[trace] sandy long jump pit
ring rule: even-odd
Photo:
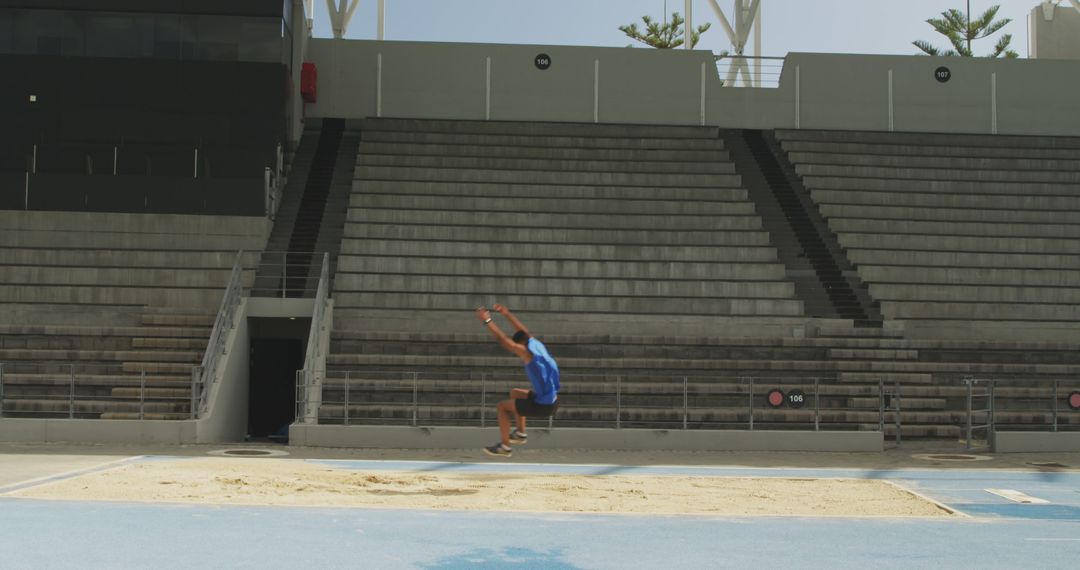
[[[840,478],[738,477],[665,475],[608,475],[393,471],[345,469],[321,463],[290,459],[195,458],[141,461],[15,491],[7,495],[43,499],[337,507],[358,507],[626,514],[940,517],[954,514],[944,507],[887,481]]]

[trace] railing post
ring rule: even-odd
[[[688,381],[686,375],[683,378],[683,424],[682,429],[685,430],[688,428]]]
[[[417,426],[418,420],[418,375],[417,371],[412,373],[413,379],[413,403],[412,422],[412,426]]]
[[[269,167],[264,167],[264,210],[267,217],[271,217],[271,171]]]
[[[69,364],[70,387],[69,396],[69,419],[74,418],[75,394],[75,385],[74,364]]]
[[[486,410],[487,406],[486,399],[486,381],[487,373],[481,373],[481,398],[480,421],[480,425],[482,428],[486,427]]]
[[[1052,431],[1057,432],[1057,380],[1055,377],[1054,382],[1054,390],[1051,394],[1050,407],[1053,412],[1054,427]],[[3,368],[0,368],[0,380],[3,380]],[[0,388],[4,387],[0,384]]]
[[[190,419],[197,419],[198,384],[199,378],[201,376],[200,367],[197,365],[192,367],[191,376]]]
[[[884,419],[885,403],[884,382],[883,377],[879,377],[879,432],[881,432],[884,440]]]
[[[3,400],[4,376],[4,364],[0,362],[0,418],[2,418],[4,413]]]
[[[894,392],[895,424],[896,432],[895,437],[895,441],[898,447],[901,443],[902,436],[901,431],[902,426],[901,417],[901,407],[900,384],[899,378],[894,383]]]
[[[819,432],[820,418],[820,407],[819,403],[820,399],[819,394],[819,378],[815,377],[813,378],[814,384],[814,396],[815,400],[814,417],[814,430]]]
[[[995,440],[996,439],[995,400],[994,391],[995,393],[995,381],[991,379],[989,386],[989,407],[988,405],[990,416],[987,437],[987,441],[990,452],[994,452],[996,447]]]
[[[621,429],[621,375],[617,375],[616,379],[616,429]]]
[[[139,419],[143,421],[145,414],[145,390],[146,386],[145,369],[140,371],[140,398]]]
[[[749,386],[749,430],[753,431],[754,427],[754,398],[753,394],[754,390],[754,380],[753,376],[748,376]]]
[[[287,272],[287,257],[288,253],[283,251],[282,256],[282,299],[286,298],[286,292],[288,287]]]
[[[350,398],[350,388],[351,372],[346,370],[344,394],[344,425],[349,425],[349,416],[350,412],[349,408]]]
[[[973,390],[972,379],[966,377],[965,381],[966,385],[966,444],[965,448],[968,450],[972,450],[972,415],[973,405],[972,401],[973,397],[972,390]]]

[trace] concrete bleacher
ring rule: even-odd
[[[760,321],[802,321],[805,314],[734,169],[715,128],[457,122],[456,121],[366,120],[335,282],[336,319],[372,330],[412,330],[416,323],[400,317],[403,311],[427,321],[426,327],[452,331],[454,317],[478,305],[498,301],[513,306],[536,323],[577,323],[577,328],[603,332],[626,323],[644,333],[671,329],[670,315],[680,315],[682,328],[714,318],[749,317]]]
[[[321,423],[493,426],[492,404],[525,381],[518,362],[495,344],[470,313],[475,305],[501,302],[513,308],[557,357],[564,372],[563,404],[554,426],[746,429],[752,417],[756,429],[813,429],[815,414],[821,429],[876,430],[884,419],[886,436],[894,435],[895,412],[880,408],[900,403],[903,437],[961,438],[967,419],[964,380],[968,376],[1036,382],[1080,373],[1075,344],[1017,343],[998,340],[905,338],[905,323],[892,312],[883,328],[855,328],[850,320],[810,319],[792,310],[792,287],[720,141],[710,129],[381,120],[366,121],[335,288],[335,322],[320,410]],[[1052,262],[1069,253],[998,253],[902,250],[894,260],[925,253],[927,267],[948,270],[955,259],[974,265],[1000,255],[1015,269]],[[771,388],[804,390],[808,398],[805,408],[769,408],[764,397]],[[1034,404],[1007,417],[1013,426],[1041,429],[1050,417]],[[895,286],[919,287],[897,272]],[[883,251],[899,240],[891,235],[881,240]],[[872,235],[881,235],[889,220],[879,220]],[[1053,282],[1049,272],[1038,282]]]
[[[821,210],[888,319],[903,322],[909,336],[1045,341],[1080,340],[1080,269],[1080,153],[1080,140],[1070,138],[779,130],[776,134]]]
[[[266,219],[251,217],[1,211],[0,216],[0,362],[4,367],[4,415],[10,417],[67,417],[72,414],[71,387],[75,378],[74,417],[148,417],[171,418],[190,417],[191,368],[200,362],[238,250],[252,251],[244,257],[246,280],[249,284],[268,230]]]

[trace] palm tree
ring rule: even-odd
[[[937,32],[947,37],[954,48],[942,51],[923,40],[917,40],[912,43],[926,54],[933,55],[974,57],[971,45],[972,41],[985,38],[997,32],[1012,21],[1008,18],[994,21],[1001,5],[994,5],[973,21],[970,17],[970,0],[967,1],[967,14],[953,8],[942,12],[942,18],[933,18],[926,20]],[[1007,58],[1017,58],[1018,53],[1009,48],[1012,38],[1012,34],[1005,34],[998,39],[992,53],[986,56],[994,59],[1003,55]]]
[[[678,12],[674,12],[670,21],[661,22],[655,22],[648,16],[641,17],[646,27],[643,33],[635,23],[619,27],[626,35],[635,40],[656,48],[667,49],[681,47],[684,43],[684,33],[683,28],[684,20]],[[710,28],[711,24],[707,23],[691,31],[691,48],[697,45],[701,34]]]

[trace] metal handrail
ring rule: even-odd
[[[723,85],[729,87],[774,88],[778,87],[786,60],[786,57],[768,56],[749,56],[734,54],[722,54],[713,56]]]
[[[206,407],[207,399],[220,357],[224,354],[228,333],[235,325],[236,313],[243,294],[243,251],[239,251],[236,258],[212,331],[204,356],[198,371],[198,385],[192,387],[200,392],[191,396],[197,403],[196,409],[191,410],[193,419],[199,417]]]
[[[994,431],[995,427],[994,398],[994,380],[982,380],[971,377],[964,377],[966,388],[966,450],[972,450],[974,446],[972,442],[975,430],[986,430],[986,437],[987,447],[993,448]],[[977,398],[985,398],[985,409],[975,409],[973,401]],[[974,414],[985,414],[984,423],[974,424]],[[976,392],[976,386],[981,383],[985,383],[984,391]]]
[[[670,404],[653,404],[639,402],[627,407],[627,397],[638,397],[626,386],[642,379],[659,380],[657,376],[626,374],[571,374],[563,374],[564,395],[569,396],[568,405],[575,405],[573,386],[588,382],[593,387],[584,397],[600,398],[603,403],[594,404],[612,414],[605,420],[580,420],[618,429],[642,422],[671,424],[671,429],[691,429],[691,424],[713,423],[731,425],[740,424],[751,430],[760,429],[760,422],[790,426],[802,426],[815,431],[822,430],[822,421],[835,422],[840,408],[822,408],[822,381],[830,379],[818,377],[707,376],[676,375],[665,378],[671,390],[648,393],[670,400]],[[523,380],[515,376],[483,372],[476,376],[470,374],[436,373],[434,377],[412,370],[364,370],[338,369],[331,374],[313,375],[297,370],[298,399],[305,392],[321,398],[320,405],[325,407],[323,414],[303,418],[313,424],[323,420],[346,425],[384,421],[390,423],[420,424],[420,409],[425,406],[423,396],[431,397],[448,391],[469,393],[477,399],[471,402],[454,398],[470,412],[481,427],[488,425],[489,394],[494,390],[498,399],[514,384],[520,384]],[[779,407],[790,407],[795,414],[782,413],[777,417],[772,410],[759,411],[758,397],[765,403],[766,392],[754,388],[771,384],[808,390],[797,406],[787,401]],[[700,419],[703,412],[708,415],[713,406],[694,405],[690,399],[708,395],[742,400],[742,412],[730,419]],[[630,411],[654,410],[663,412],[667,419],[645,420],[628,418]],[[388,416],[365,416],[354,408],[392,407],[398,411]],[[306,378],[312,378],[320,384],[318,391],[310,392],[313,383]],[[375,384],[362,388],[354,386],[355,382]],[[300,405],[310,412],[316,408],[305,403]],[[549,418],[549,430],[558,418]],[[332,391],[329,396],[317,392],[321,391]],[[692,413],[700,418],[690,420]],[[434,423],[444,420],[428,419]]]
[[[314,260],[321,254],[316,252],[280,251],[262,251],[255,267],[255,280],[249,290],[250,295],[257,297],[308,298],[317,294],[319,284],[311,285],[314,278],[310,275],[319,262]],[[308,261],[296,261],[295,258],[302,258]]]
[[[316,366],[325,353],[327,347],[323,343],[323,334],[329,299],[329,253],[323,253],[319,281],[315,296],[313,313],[309,333],[305,358],[304,368],[297,372],[298,381],[302,382],[302,389],[298,389],[297,400],[298,408],[296,416],[299,421],[306,422],[310,421],[308,410],[315,391],[319,389],[320,384],[317,377],[322,371],[323,366]]]

